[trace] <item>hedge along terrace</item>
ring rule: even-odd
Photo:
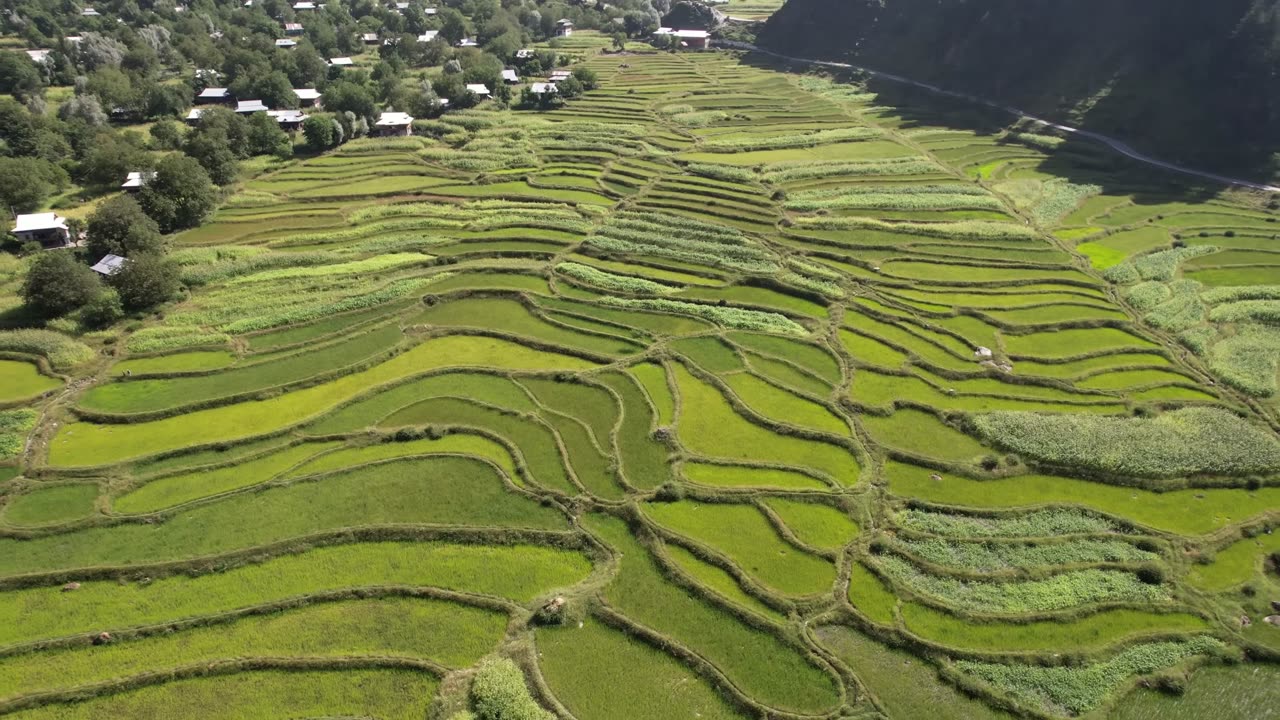
[[[494,338],[470,336],[450,336],[430,339],[379,365],[318,386],[286,394],[273,399],[199,411],[172,418],[134,424],[102,425],[83,422],[66,425],[50,446],[50,463],[56,465],[99,465],[190,446],[225,441],[278,431],[334,408],[369,388],[440,367],[473,366],[519,369],[574,370],[589,368],[591,363],[580,358],[550,353]]]

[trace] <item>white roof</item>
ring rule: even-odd
[[[301,123],[305,118],[305,114],[299,110],[267,110],[267,115],[276,119],[278,123]]]
[[[315,2],[303,1],[293,3],[293,9],[298,10],[310,10],[315,9],[316,5]]]
[[[52,50],[44,49],[35,49],[33,50],[27,50],[26,53],[32,61],[39,63],[45,62],[48,58]]]
[[[418,36],[418,42],[429,42],[433,40],[438,36],[439,32],[438,30],[429,30]]]
[[[414,118],[408,114],[403,112],[382,112],[374,125],[383,127],[394,126],[402,126],[412,124]]]
[[[284,23],[284,27],[286,31],[299,31],[303,30],[303,26],[299,23]]]
[[[297,42],[291,39],[283,38],[275,40],[275,46],[280,47],[293,47],[297,45]]]
[[[487,96],[491,94],[489,88],[483,84],[467,84],[466,89],[477,95],[483,96]]]
[[[677,30],[666,27],[661,27],[653,34],[658,35],[674,35],[679,38],[692,39],[709,38],[709,31],[703,30]]]
[[[329,64],[335,66],[350,66],[354,64],[350,57],[335,57],[329,59]]]
[[[365,42],[376,42],[378,39],[378,35],[375,33],[365,33],[361,35],[361,39]]]
[[[79,44],[83,41],[83,37],[79,35],[64,36],[64,40],[69,43],[75,44]]]
[[[210,87],[202,90],[197,97],[199,98],[220,99],[231,97],[228,88],[218,88]]]
[[[243,100],[237,102],[236,113],[249,113],[269,110],[261,100],[253,99],[255,100]]]
[[[299,100],[317,100],[321,97],[321,93],[317,90],[313,88],[294,88],[293,91]]]
[[[544,82],[531,83],[530,88],[531,92],[537,95],[541,95],[547,93],[551,93],[558,92],[558,89],[554,83]]]
[[[59,229],[67,230],[66,220],[55,213],[18,214],[15,219],[16,224],[13,232],[26,232]]]
[[[81,10],[81,15],[88,17],[93,17],[100,16],[100,13],[95,9],[91,7],[87,7]]]
[[[90,268],[94,271],[107,276],[113,275],[122,269],[127,260],[126,258],[113,254],[108,254]]]
[[[503,69],[501,76],[504,81],[513,82],[519,82],[519,78],[517,72],[513,69]]]
[[[515,52],[515,57],[521,59],[531,57],[534,55],[534,50],[525,48],[527,49],[520,49]]]
[[[564,70],[555,70],[550,75],[550,79],[554,81],[561,80],[569,78],[572,74],[570,71]]]
[[[202,117],[204,110],[203,108],[192,108],[189,112],[186,117],[187,120],[198,120]]]
[[[398,10],[405,10],[409,8],[409,2],[397,2],[394,7]]]
[[[478,45],[477,41],[471,38],[462,38],[458,43],[458,47],[477,47]]]
[[[557,24],[563,26],[572,26],[573,22],[568,19],[560,19]]]
[[[141,172],[128,172],[126,181],[120,186],[123,188],[135,188],[142,187],[155,175],[154,171],[143,171]]]
[[[433,7],[428,7],[423,9],[423,13],[426,15],[437,15],[437,8]]]

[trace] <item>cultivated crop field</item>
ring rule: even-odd
[[[1083,151],[1048,163],[1059,144],[1027,127],[995,135],[970,131],[952,108],[775,69],[726,53],[599,55],[583,35],[585,64],[600,74],[600,87],[549,113],[474,108],[445,114],[417,137],[358,140],[257,176],[228,198],[209,223],[173,239],[189,295],[126,329],[76,342],[34,331],[0,334],[0,713],[22,718],[179,717],[216,705],[220,716],[455,718],[511,659],[545,712],[564,719],[1062,717],[1198,718],[1235,701],[1245,719],[1273,714],[1280,628],[1265,621],[1280,593],[1272,528],[1279,519],[1280,214],[1242,193],[1202,194]],[[730,14],[769,11],[734,0]]]

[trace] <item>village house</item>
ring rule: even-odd
[[[64,37],[64,41],[69,44],[78,46],[79,44],[83,42],[83,37],[80,35],[73,35]]]
[[[573,74],[567,70],[557,70],[550,73],[549,80],[554,83],[568,79]]]
[[[101,13],[92,7],[86,7],[81,10],[81,17],[100,17]]]
[[[291,39],[286,38],[283,38],[275,40],[275,47],[281,48],[290,49],[297,46],[297,42]]]
[[[307,1],[294,2],[293,7],[294,11],[307,11],[316,9],[316,3]]]
[[[71,243],[71,234],[65,219],[53,212],[47,213],[25,214],[17,215],[12,233],[20,242],[37,242],[46,248],[53,248],[64,247]]]
[[[519,84],[520,79],[516,70],[512,68],[506,68],[501,72],[501,77],[503,81],[509,84]]]
[[[198,124],[203,114],[204,110],[201,108],[191,108],[185,118],[184,117],[186,123],[193,126]]]
[[[417,41],[421,43],[429,42],[437,38],[439,34],[439,30],[428,30],[417,37]]]
[[[306,117],[300,110],[267,110],[267,115],[275,119],[280,127],[289,132],[299,130]]]
[[[406,113],[400,112],[382,112],[375,124],[378,136],[412,136],[412,125],[414,118]]]
[[[574,26],[573,22],[567,19],[562,19],[557,22],[556,35],[560,37],[570,37],[573,32]]]
[[[438,11],[436,7],[428,7],[423,9],[424,15],[431,16],[436,15]]]
[[[299,101],[300,106],[305,107],[312,107],[317,106],[321,97],[321,93],[317,90],[313,88],[294,88],[293,91]]]
[[[25,51],[29,58],[36,63],[42,64],[47,62],[52,51],[48,49],[34,49]]]
[[[531,93],[538,96],[551,93],[558,93],[558,88],[554,83],[546,82],[537,82],[530,84],[529,88]]]
[[[535,56],[535,51],[531,49],[525,48],[516,51],[515,56],[516,59],[527,59]]]
[[[204,88],[196,97],[194,101],[198,104],[219,104],[232,102],[233,98],[230,92],[227,88],[215,87]]]
[[[107,254],[95,264],[90,269],[104,276],[110,276],[115,274],[121,270],[127,261],[126,258],[113,254]]]
[[[263,112],[268,110],[265,104],[260,100],[255,99],[251,100],[238,101],[235,112],[241,114],[249,114],[257,112]]]
[[[295,23],[284,23],[284,30],[287,35],[300,35],[304,33],[304,29],[301,23]]]
[[[354,65],[353,60],[349,57],[333,57],[335,58],[330,58],[328,62],[330,66],[343,67],[349,67]]]
[[[154,171],[136,171],[127,173],[126,181],[119,187],[127,192],[137,192],[148,182],[155,176]]]
[[[379,40],[379,36],[375,33],[364,33],[360,36],[363,43],[367,45],[374,45],[378,44]]]
[[[703,50],[709,48],[709,32],[705,30],[683,30],[661,27],[654,34],[658,36],[674,36],[679,39],[681,47],[694,50]]]
[[[461,48],[474,47],[478,47],[478,43],[475,39],[471,38],[464,38],[457,42],[457,47]]]
[[[485,84],[466,84],[466,89],[471,92],[479,98],[486,98],[491,96],[491,93],[489,89]]]

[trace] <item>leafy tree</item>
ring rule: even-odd
[[[143,170],[150,165],[149,157],[142,147],[133,144],[127,136],[105,132],[98,132],[93,138],[86,151],[78,168],[78,176],[85,185],[100,189],[113,189],[118,187],[130,172]]]
[[[87,32],[82,34],[82,39],[79,45],[80,56],[86,68],[93,70],[105,67],[116,67],[120,66],[128,49],[125,45],[111,37],[95,32]]]
[[[106,287],[84,306],[80,316],[83,324],[91,328],[100,328],[108,326],[124,317],[124,311],[119,294],[114,288]]]
[[[375,105],[373,97],[366,88],[353,82],[338,80],[327,87],[324,91],[324,109],[334,112],[351,112],[360,117],[368,117],[373,115],[375,111]]]
[[[108,282],[116,291],[124,308],[131,311],[147,310],[171,299],[177,294],[180,288],[179,276],[180,270],[177,263],[158,254],[142,254],[130,258],[119,271],[109,277]]]
[[[153,149],[162,150],[175,150],[181,147],[183,136],[180,124],[172,120],[162,119],[155,122],[150,129],[151,144]]]
[[[439,33],[448,43],[453,44],[468,36],[470,32],[467,20],[461,12],[451,7],[441,8],[438,15],[441,24]]]
[[[0,54],[0,92],[11,94],[20,99],[29,97],[37,93],[44,83],[38,68],[26,57],[20,53],[5,52]]]
[[[558,83],[557,87],[560,95],[565,98],[573,98],[581,95],[584,89],[582,83],[575,76],[571,76]]]
[[[52,192],[66,185],[66,173],[47,161],[36,158],[8,158],[0,157],[0,201],[5,209],[17,214],[33,212],[42,206]]]
[[[188,156],[170,155],[161,160],[156,169],[156,174],[139,192],[139,203],[146,214],[156,221],[162,232],[170,232],[198,225],[217,203],[217,195],[208,174],[199,162]]]
[[[60,106],[58,110],[58,117],[65,121],[79,121],[91,127],[98,127],[106,124],[108,117],[97,97],[91,94],[82,94],[75,97]]]
[[[41,317],[50,318],[58,317],[83,307],[100,292],[100,282],[96,273],[77,261],[72,253],[63,251],[48,251],[40,254],[29,267],[22,291],[22,296],[27,307]]]
[[[140,94],[135,88],[133,79],[128,74],[116,67],[103,67],[87,76],[83,84],[77,83],[79,94],[96,96],[103,106],[108,108],[121,107],[134,107],[140,104],[139,100]]]
[[[165,118],[184,114],[190,106],[191,88],[185,85],[177,85],[150,83],[144,86],[142,93],[142,105],[145,116],[149,118]]]
[[[578,67],[573,70],[572,75],[582,86],[583,90],[594,90],[598,85],[598,77],[594,70],[586,67]]]
[[[331,115],[325,114],[311,114],[304,120],[302,130],[308,148],[316,152],[321,152],[336,145],[333,119]]]
[[[248,119],[248,131],[247,136],[249,151],[252,155],[270,154],[280,157],[288,157],[292,155],[292,144],[288,135],[274,118],[264,113],[256,113]]]
[[[89,257],[96,260],[108,254],[132,257],[142,254],[162,254],[167,248],[158,224],[145,213],[137,201],[130,195],[120,195],[104,202],[88,217],[87,242]]]

